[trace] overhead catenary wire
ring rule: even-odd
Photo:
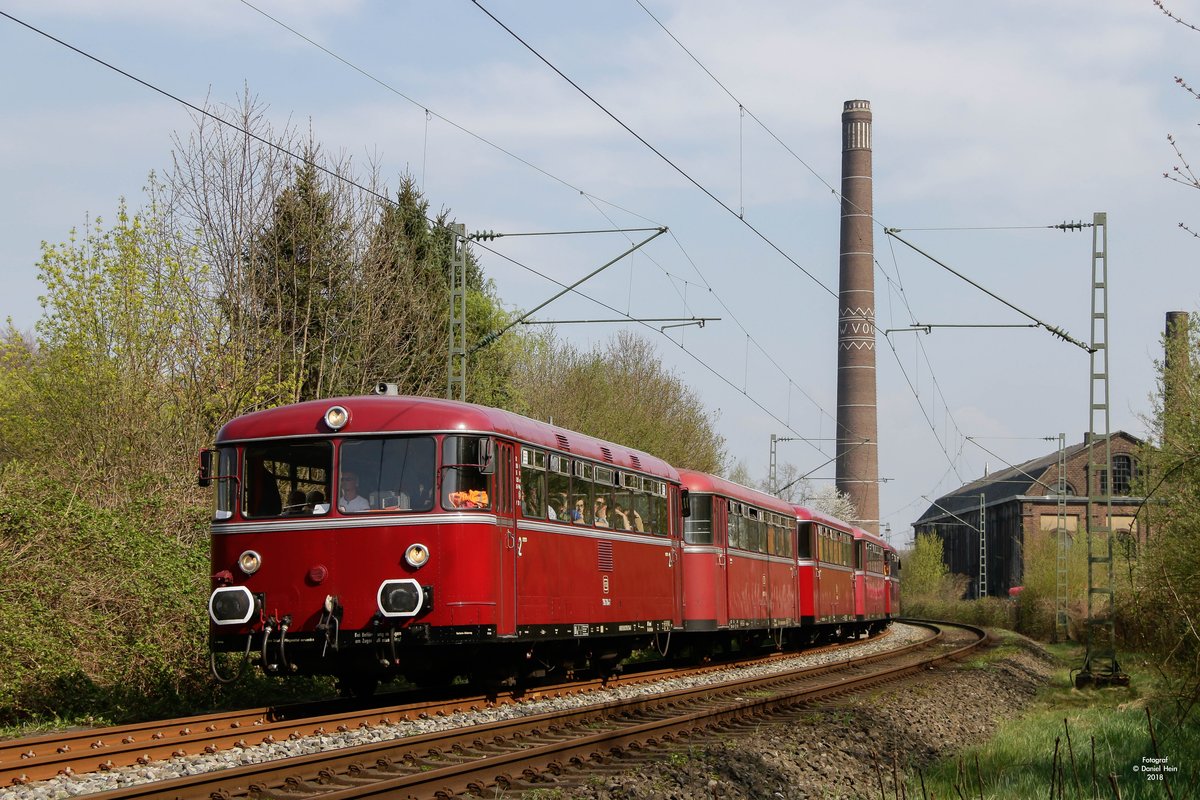
[[[601,111],[700,191],[718,205],[736,218],[760,239],[808,277],[826,292],[837,299],[838,294],[795,260],[771,239],[732,208],[638,133],[595,98],[487,9],[479,0],[472,0],[474,5],[538,59],[570,85]],[[930,427],[944,454],[957,475],[957,469],[944,444],[938,436],[935,425],[922,406],[922,413]],[[1080,344],[1061,329],[1033,318],[1040,326],[1045,328],[1054,335],[1074,344]],[[917,396],[916,390],[902,365],[901,370],[911,390]],[[899,355],[889,340],[889,347],[899,364]],[[873,214],[872,219],[875,224],[880,224]],[[997,296],[998,300],[1011,305]],[[871,325],[879,330],[872,320]],[[954,272],[950,267],[943,265],[947,269]]]
[[[229,127],[253,140],[278,151],[299,162],[306,164],[337,181],[346,183],[383,202],[394,205],[394,200],[331,169],[237,125],[206,109],[189,102],[104,60],[65,42],[5,12],[0,12],[5,17],[75,52],[84,57],[182,105],[201,115],[212,119],[219,124]],[[778,416],[768,410],[758,401],[719,374],[705,361],[672,340],[678,346],[700,364],[751,400],[751,402],[777,421],[782,423]],[[748,226],[775,249],[783,252],[752,226]],[[810,273],[784,253],[785,258],[811,277]],[[425,217],[432,224],[439,227],[442,223],[436,220]],[[832,295],[832,290],[817,281],[819,285]],[[589,193],[578,190],[583,196],[592,197]],[[784,424],[789,431],[792,426]],[[610,204],[617,208],[622,208],[614,204]]]
[[[551,173],[480,135],[431,110],[414,99],[335,52],[317,42],[278,18],[260,9],[247,0],[240,0],[244,5],[358,73],[423,110],[427,117],[431,114],[460,131],[552,179],[562,185],[576,191],[595,207],[597,202],[601,202],[650,222],[656,226],[668,227],[628,209],[587,192],[564,179]],[[705,285],[743,332],[750,337],[753,344],[789,382],[795,383],[778,362],[749,332],[729,307],[712,288],[693,259],[686,252],[673,231],[671,236]],[[824,415],[837,420],[797,384],[806,397]],[[642,253],[670,279],[672,274],[647,253]],[[614,227],[618,227],[608,215],[600,212]],[[691,310],[684,297],[685,308]]]
[[[807,276],[822,289],[836,299],[838,294],[818,278],[772,240],[730,206],[719,198],[715,194],[638,133],[595,98],[487,9],[479,0],[470,0],[473,4],[537,58],[569,84],[612,120],[631,135],[687,181],[740,222],[772,249]]]

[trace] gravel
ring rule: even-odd
[[[622,777],[610,777],[555,794],[601,800],[620,798],[790,798],[858,796],[877,780],[874,756],[890,761],[895,752],[906,762],[925,763],[987,732],[998,718],[1028,699],[1048,671],[1047,658],[1031,646],[1023,651],[1021,666],[1008,659],[989,670],[952,671],[939,676],[952,683],[948,691],[940,679],[936,690],[911,687],[885,695],[886,701],[853,701],[836,709],[805,711],[792,725],[765,724],[662,762],[642,765]],[[803,655],[761,667],[723,670],[698,677],[665,680],[645,685],[620,685],[576,697],[534,699],[514,705],[320,736],[311,736],[263,745],[67,777],[0,789],[0,800],[56,800],[187,775],[516,717],[564,710],[673,689],[845,660],[851,656],[894,648],[926,637],[924,629],[895,623],[891,635],[830,653]]]
[[[761,724],[710,737],[617,774],[586,779],[582,786],[558,789],[547,783],[541,797],[592,800],[690,800],[694,798],[733,799],[879,798],[899,796],[894,775],[904,782],[904,768],[914,771],[986,739],[999,723],[1019,713],[1049,679],[1054,669],[1053,659],[1036,643],[1016,636],[1017,651],[978,669],[951,668],[833,706],[797,711],[784,722]]]

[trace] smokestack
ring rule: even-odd
[[[836,468],[836,487],[849,496],[858,513],[857,524],[871,532],[879,534],[879,510],[873,265],[872,116],[868,100],[845,101],[842,117],[842,160],[837,405],[838,426]]]

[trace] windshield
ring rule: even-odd
[[[347,440],[341,445],[338,499],[338,509],[344,513],[359,513],[377,511],[427,511],[433,508],[436,452],[434,438],[427,436],[379,439]]]
[[[326,441],[307,441],[248,445],[245,450],[244,487],[242,506],[244,516],[254,518],[323,514],[329,511],[329,488],[332,460],[332,444]]]

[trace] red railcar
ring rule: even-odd
[[[202,461],[202,481],[217,485],[212,535],[211,645],[214,651],[257,651],[266,670],[340,675],[353,691],[369,691],[379,677],[402,673],[418,681],[446,680],[464,672],[502,677],[536,673],[545,665],[612,667],[632,649],[683,625],[679,473],[656,457],[504,411],[446,400],[391,396],[366,396],[307,402],[246,415],[227,423]]]
[[[901,617],[900,590],[900,580],[901,562],[898,552],[889,545],[885,557],[885,571],[887,586],[887,591],[885,605],[885,615],[889,620]]]
[[[803,506],[792,506],[798,525],[798,563],[802,624],[818,626],[823,634],[834,635],[848,634],[852,628],[844,624],[855,622],[853,553],[854,543],[854,529],[847,523]]]
[[[795,521],[791,506],[777,498],[710,474],[680,469],[680,479],[687,493],[689,515],[684,521],[684,629],[689,632],[734,631],[769,634],[779,639],[784,631],[800,625],[796,562]]]
[[[886,624],[890,588],[887,584],[887,558],[888,546],[883,539],[860,528],[854,528],[855,564],[855,614],[858,632],[879,632]]]

